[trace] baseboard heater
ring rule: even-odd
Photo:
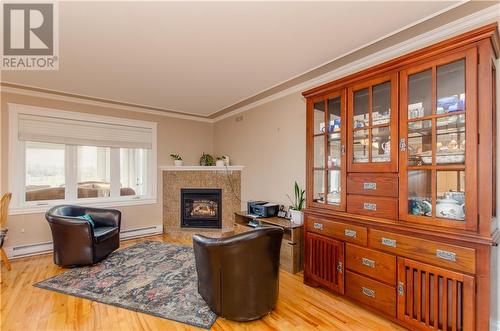
[[[43,254],[52,252],[53,246],[52,242],[43,242],[34,244],[24,245],[8,247],[4,247],[7,255],[10,259],[14,259],[31,256]],[[159,234],[163,233],[163,229],[162,225],[158,225],[154,226],[145,227],[130,229],[122,230],[120,233],[120,240],[125,240],[137,238],[147,236]]]

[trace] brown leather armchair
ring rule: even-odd
[[[121,212],[117,210],[107,209],[92,208],[80,206],[62,205],[51,208],[45,215],[48,222],[51,228],[53,240],[54,263],[61,266],[70,266],[87,265],[96,263],[107,257],[110,253],[119,248],[119,235],[121,223]],[[77,217],[86,214],[90,214],[95,224],[94,228],[89,222]]]
[[[198,278],[198,291],[212,310],[219,316],[236,321],[248,321],[258,319],[270,312],[274,309],[277,301],[279,288],[279,273],[280,251],[283,233],[283,229],[274,227],[255,230],[226,238],[215,239],[199,235],[193,236],[193,242]]]

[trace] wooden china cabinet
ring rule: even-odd
[[[410,329],[463,330],[488,330],[490,313],[491,255],[492,246],[496,246],[500,236],[496,218],[496,168],[495,140],[496,102],[495,61],[499,54],[499,40],[497,24],[491,24],[302,93],[307,99],[307,206],[305,212],[305,251],[304,280],[307,285],[324,287],[334,292],[344,295]]]

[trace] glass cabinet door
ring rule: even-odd
[[[475,176],[477,139],[476,128],[477,124],[476,93],[476,83],[473,78],[476,65],[476,56],[474,51],[468,51],[440,59],[402,71],[401,76],[401,136],[400,146],[401,172],[400,195],[400,218],[408,221],[469,229],[475,228],[475,223],[473,219],[475,204],[470,201],[475,196],[476,186]]]
[[[309,102],[308,113],[308,122],[312,124],[308,128],[308,148],[311,162],[308,171],[308,205],[320,206],[337,210],[345,210],[345,92],[343,90],[315,99]]]
[[[348,116],[350,122],[348,123],[349,145],[348,172],[397,172],[398,168],[397,138],[398,134],[397,125],[398,121],[397,102],[397,74],[392,74],[363,82],[349,89]]]

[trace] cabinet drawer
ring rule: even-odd
[[[381,197],[358,195],[347,195],[347,212],[350,213],[382,218],[396,220],[398,217],[398,199],[394,198]]]
[[[395,288],[349,271],[346,271],[345,291],[346,295],[356,300],[372,307],[384,313],[394,317],[396,316],[396,290]]]
[[[376,230],[370,230],[369,239],[369,245],[370,247],[386,251],[395,254],[419,260],[439,266],[452,269],[459,270],[470,273],[475,273],[475,249],[440,243],[404,235]]]
[[[370,277],[383,282],[394,286],[396,283],[396,257],[392,255],[357,246],[351,244],[347,244],[346,249],[346,267],[350,270]]]
[[[398,198],[398,174],[380,174],[352,173],[347,176],[347,194],[365,195],[369,195]]]
[[[313,217],[307,217],[306,223],[306,227],[307,231],[313,232],[360,245],[365,246],[367,245],[367,229],[364,227],[338,222],[328,220],[324,220],[319,218]]]

